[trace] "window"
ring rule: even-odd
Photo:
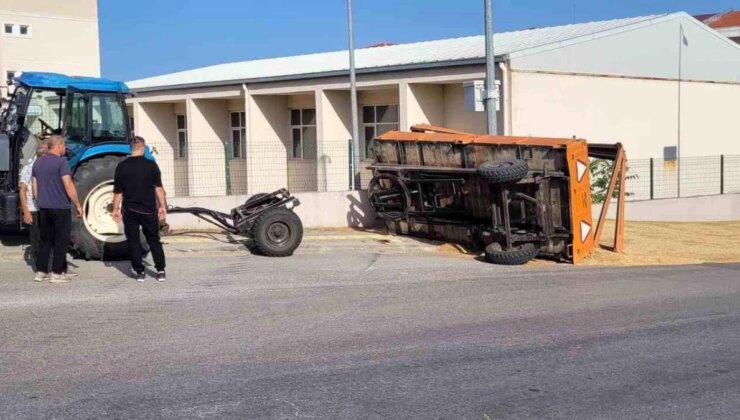
[[[177,157],[181,159],[187,158],[187,148],[188,144],[187,139],[187,121],[185,115],[176,115],[176,117],[178,144]]]
[[[368,159],[373,158],[372,145],[372,140],[376,137],[388,131],[394,130],[398,130],[399,126],[399,114],[398,105],[375,105],[371,106],[362,106],[362,123],[364,139],[364,158]]]
[[[67,99],[69,107],[68,112],[65,116],[65,126],[66,138],[70,141],[83,143],[86,142],[87,98],[85,94],[77,92],[73,92]]]
[[[14,25],[12,24],[4,24],[4,34],[13,34]]]
[[[127,122],[121,101],[119,101],[117,96],[109,95],[94,95],[92,98],[92,120],[91,139],[92,143],[111,142],[118,142],[126,140],[126,126]]]
[[[316,113],[315,109],[290,109],[290,117],[292,148],[292,158],[297,159],[317,159],[317,142],[316,119]]]
[[[230,112],[231,128],[231,142],[230,146],[231,154],[231,158],[241,158],[245,157],[244,151],[245,139],[245,129],[246,125],[245,112]]]
[[[62,127],[61,120],[65,106],[63,98],[65,92],[54,91],[48,90],[34,89],[28,106],[26,112],[26,125],[32,134],[41,137],[51,134]]]
[[[6,80],[7,86],[10,86],[12,83],[15,77],[15,74],[16,72],[12,70],[8,70],[7,72],[6,70]]]
[[[20,25],[19,30],[21,36],[29,36],[30,34],[30,27],[27,25]]]

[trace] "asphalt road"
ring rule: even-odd
[[[0,418],[42,419],[221,418],[246,419],[417,419],[604,418],[727,419],[740,417],[740,265],[602,269],[565,267],[506,269],[467,259],[425,255],[334,252],[297,255],[286,260],[236,255],[171,258],[167,283],[137,283],[122,276],[125,266],[80,263],[81,279],[65,285],[31,283],[30,272],[21,262],[0,261]]]

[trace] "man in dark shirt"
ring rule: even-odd
[[[145,278],[144,266],[142,262],[142,249],[140,241],[140,228],[143,233],[150,248],[157,272],[156,279],[163,282],[166,278],[165,269],[165,257],[159,234],[159,220],[164,220],[166,216],[166,206],[164,190],[162,186],[160,170],[155,162],[145,157],[145,141],[142,137],[136,136],[131,141],[131,156],[122,161],[116,168],[114,182],[113,218],[118,224],[123,220],[125,234],[128,244],[132,268],[137,281],[143,282]]]
[[[35,281],[44,281],[48,276],[48,271],[51,255],[53,248],[52,271],[50,282],[55,283],[63,283],[69,281],[69,277],[64,273],[66,265],[66,255],[70,242],[71,219],[70,208],[74,205],[77,217],[82,217],[82,208],[79,202],[67,160],[63,157],[66,151],[65,139],[58,135],[52,135],[48,141],[48,151],[46,155],[39,157],[33,165],[32,174],[32,189],[39,209],[40,245],[38,253],[37,270]]]

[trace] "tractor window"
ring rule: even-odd
[[[126,114],[121,103],[116,96],[108,95],[98,95],[92,97],[92,116],[91,137],[92,143],[109,142],[118,142],[126,140],[126,125],[127,123]]]
[[[53,133],[53,131],[61,128],[61,117],[63,112],[64,102],[62,99],[63,95],[58,92],[46,90],[41,90],[33,89],[30,102],[26,111],[26,125],[32,134],[40,138],[45,137]]]
[[[71,94],[68,100],[69,109],[65,118],[65,126],[66,138],[68,141],[84,143],[86,141],[87,99],[84,93],[75,92]]]

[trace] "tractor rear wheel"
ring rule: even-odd
[[[80,219],[72,215],[71,245],[73,252],[86,259],[116,260],[128,258],[128,249],[122,225],[115,223],[112,218],[113,182],[116,167],[123,157],[110,155],[100,158],[92,159],[81,164],[74,173],[74,181],[83,210],[83,215]],[[148,247],[142,237],[142,244],[147,252]]]
[[[292,255],[296,248],[300,245],[303,234],[303,228],[301,220],[293,211],[280,207],[276,207],[264,211],[256,220],[251,230],[251,234],[257,248],[261,254],[271,257],[283,257]]]

